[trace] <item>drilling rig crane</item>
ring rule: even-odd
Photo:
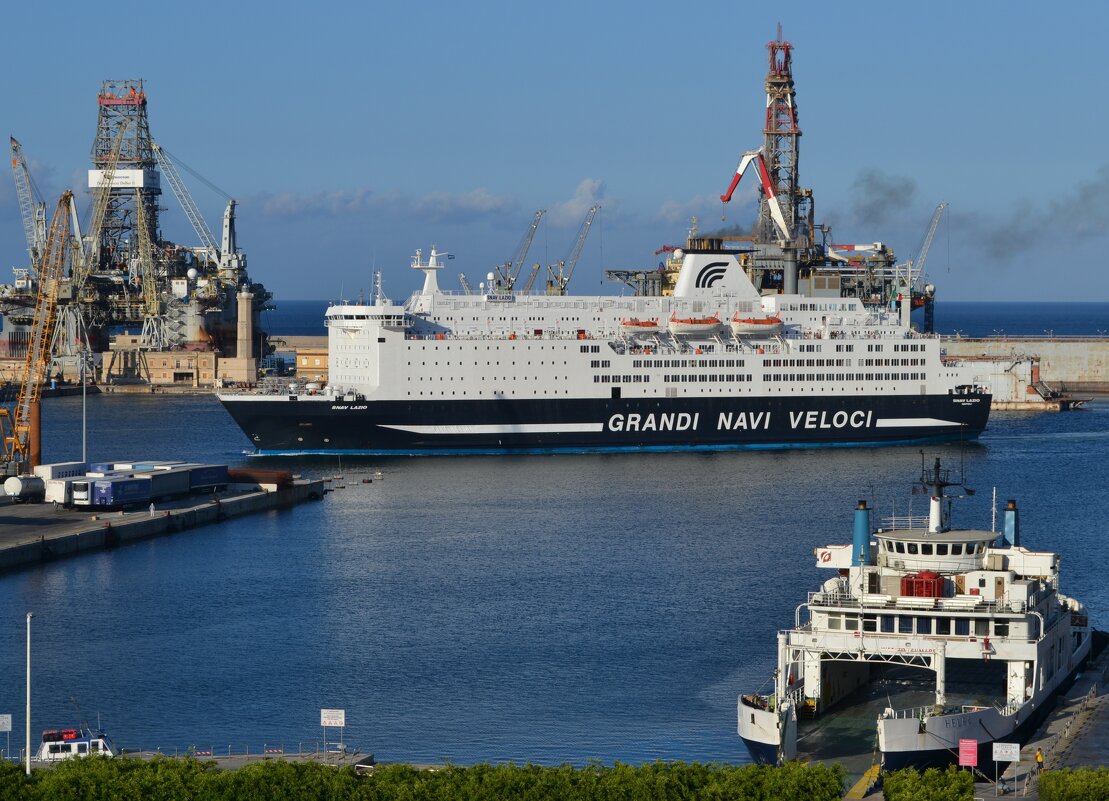
[[[123,147],[125,136],[130,126],[129,120],[121,126],[113,143],[107,165],[100,177],[94,201],[86,244],[83,249],[80,266],[73,279],[74,288],[81,289],[92,270],[97,266],[99,257],[100,234],[108,208],[115,175]]]
[[[915,261],[910,261],[910,272],[916,280],[923,280],[925,263],[936,232],[941,221],[945,210],[949,204],[945,201],[938,204],[935,210],[921,245],[918,251],[918,255]]]
[[[761,147],[759,149],[745,152],[742,156],[734,176],[727,190],[720,198],[723,204],[730,202],[733,194],[746,170],[751,164],[755,162],[763,191],[767,199],[771,215],[784,240],[791,240],[792,236],[787,225],[771,182]]]
[[[10,137],[10,145],[12,157],[12,165],[28,250],[32,275],[37,278],[46,238],[46,203],[41,200],[28,169],[21,144],[14,137]]]
[[[73,202],[73,193],[67,190],[61,197],[52,217],[43,252],[33,321],[24,364],[23,377],[13,415],[7,408],[0,408],[0,431],[3,441],[3,452],[0,456],[6,472],[30,471],[39,463],[41,450],[41,433],[39,428],[41,393],[50,362],[50,345],[55,324],[60,285],[65,273],[66,256],[70,253],[70,207]]]
[[[151,142],[152,150],[159,165],[165,173],[173,191],[211,260],[215,263],[220,262],[220,250],[216,245],[214,237],[200,213],[198,208],[187,188],[181,179],[169,154],[156,142]]]

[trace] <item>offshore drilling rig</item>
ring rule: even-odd
[[[258,362],[269,351],[266,336],[258,327],[259,315],[271,297],[262,284],[249,280],[245,254],[236,246],[235,200],[228,198],[218,245],[182,180],[172,156],[152,138],[147,113],[147,99],[142,80],[106,80],[97,96],[98,116],[88,180],[92,201],[83,232],[75,212],[69,224],[71,252],[66,273],[62,278],[49,350],[54,375],[75,376],[79,359],[99,361],[102,381],[213,384],[224,381],[254,383]],[[14,364],[24,359],[30,342],[46,227],[44,201],[38,196],[19,142],[12,137],[12,161],[28,245],[29,267],[15,269],[15,283],[0,287],[0,357]],[[160,221],[163,173],[197,235],[198,245],[180,245],[163,238]],[[185,359],[190,370],[182,372],[180,354],[213,354],[212,358]],[[156,369],[170,360],[155,357],[172,353],[176,375]],[[6,370],[4,377],[19,380]]]
[[[769,63],[765,82],[766,98],[762,147],[743,153],[737,169],[720,201],[727,206],[746,171],[756,171],[759,182],[759,211],[751,234],[701,234],[695,217],[684,250],[734,248],[740,255],[740,260],[755,286],[765,293],[800,293],[810,297],[857,297],[870,305],[885,305],[908,297],[914,307],[925,307],[925,328],[930,331],[935,288],[924,280],[923,268],[929,248],[947,203],[938,204],[915,259],[899,264],[892,249],[880,242],[857,244],[832,244],[830,227],[816,223],[813,191],[800,185],[798,165],[801,134],[792,65],[793,44],[783,39],[780,25],[776,39],[767,44]],[[670,255],[654,270],[606,270],[608,280],[624,282],[641,295],[671,295],[682,260],[682,247],[667,245],[654,253]]]

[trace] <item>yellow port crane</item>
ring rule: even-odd
[[[4,463],[5,472],[29,472],[40,463],[41,453],[40,408],[42,387],[50,364],[50,346],[55,325],[60,285],[64,277],[67,257],[70,253],[70,220],[74,194],[67,190],[61,197],[52,217],[43,252],[33,321],[24,365],[23,378],[13,415],[7,408],[0,408],[0,433],[3,439],[3,452],[0,456]]]

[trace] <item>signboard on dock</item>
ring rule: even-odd
[[[12,729],[12,718],[11,714],[0,715],[0,732],[10,732]]]
[[[1019,743],[1010,743],[994,742],[992,746],[993,750],[992,755],[993,761],[998,762],[1020,762],[1020,747]]]
[[[976,739],[959,739],[959,767],[977,767],[978,743]]]
[[[341,709],[321,709],[321,727],[334,727],[341,728],[345,727],[345,710]]]

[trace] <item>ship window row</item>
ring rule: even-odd
[[[500,366],[500,361],[490,361],[486,360],[485,366]],[[471,363],[459,361],[456,366],[462,367],[471,365],[469,364]],[[452,366],[452,362],[447,361],[443,362],[443,366]],[[475,361],[471,364],[476,367],[481,366],[480,362]],[[427,362],[422,360],[419,364],[422,366],[427,366]],[[569,363],[565,360],[561,361],[561,365],[565,366]],[[546,364],[546,362],[541,360],[537,363],[542,366]],[[513,367],[517,365],[517,361],[511,361],[510,363]],[[433,366],[439,366],[440,362],[437,361],[433,362]],[[560,363],[552,360],[551,365],[554,366]],[[413,365],[413,361],[408,361],[407,363],[408,367]],[[530,360],[525,363],[529,366],[533,365]],[[346,367],[346,361],[344,361],[339,363]],[[356,363],[354,366],[358,366]]]
[[[473,352],[479,348],[470,345],[461,345],[456,348],[459,351]],[[551,350],[568,350],[565,345],[553,345],[549,346]],[[502,350],[500,345],[491,346],[486,345],[485,350]],[[512,350],[516,350],[517,346],[514,344],[510,346],[506,346],[506,349]],[[548,349],[546,345],[539,345],[535,347],[540,350]],[[532,350],[532,345],[522,346],[522,349]],[[443,349],[447,351],[451,350],[451,345],[444,345]],[[441,347],[435,344],[431,349],[438,351]],[[421,345],[419,350],[427,350],[429,346]],[[594,352],[599,352],[599,346],[594,346]],[[583,346],[583,352],[585,352],[584,348],[588,346]],[[408,346],[410,351],[412,346]]]
[[[741,359],[678,360],[664,359],[645,359],[641,360],[633,360],[633,367],[657,368],[700,367],[708,368],[727,367],[745,367],[745,362]]]
[[[860,360],[860,366],[916,366],[924,363],[924,359],[890,359],[864,359]]]
[[[458,391],[440,391],[438,392],[429,390],[416,392],[410,391],[406,394],[410,397],[414,395],[419,396],[435,397],[458,396],[467,396],[468,392],[464,390]],[[493,389],[488,391],[482,390],[476,390],[469,394],[480,397],[485,396],[497,396],[506,394],[515,395],[515,390],[504,391],[504,390]],[[561,390],[553,389],[541,391],[543,395],[570,394],[570,390]],[[537,396],[538,392],[532,394]]]
[[[852,366],[852,360],[847,359],[773,359],[764,361],[765,366],[776,367],[815,367]]]
[[[422,382],[426,381],[430,383],[447,381],[452,382],[458,381],[463,383],[468,378],[464,376],[418,376],[414,377],[410,375],[406,380],[410,382],[415,381]],[[526,376],[506,376],[500,377],[494,376],[490,377],[484,376],[470,378],[475,381],[479,379],[483,382],[487,380],[498,381],[539,381],[543,379],[539,376],[530,377]],[[548,379],[552,378],[555,380],[569,380],[568,377],[548,376]]]
[[[923,543],[880,540],[880,548],[888,553],[931,556],[931,555],[943,556],[980,555],[985,553],[986,544],[981,542],[977,543]]]
[[[727,382],[738,382],[751,381],[753,377],[749,374],[665,374],[663,377],[665,383]]]
[[[884,345],[880,344],[868,344],[867,347],[868,352],[882,352],[884,349]]]
[[[609,360],[592,360],[590,364],[591,368],[609,368],[611,365]]]
[[[836,344],[836,352],[854,352],[854,345],[846,344]]]
[[[763,380],[776,382],[783,381],[787,382],[798,381],[804,382],[825,381],[887,381],[910,380],[924,380],[924,373],[873,373],[833,374],[811,373],[781,374],[773,373],[771,374],[763,374]]]
[[[783,310],[790,311],[850,311],[856,308],[853,304],[829,302],[827,303],[786,303],[782,304]]]
[[[894,344],[894,352],[913,352],[924,351],[925,348],[924,344]]]
[[[650,383],[650,376],[644,375],[594,375],[594,383],[612,383],[616,384],[627,383]]]
[[[580,352],[585,353],[599,353],[600,347],[597,345],[581,345],[580,348]]]
[[[908,634],[918,634],[945,636],[1008,637],[1010,633],[1010,621],[1006,619],[930,616],[903,614],[862,614],[861,619],[863,633]],[[859,631],[860,618],[859,614],[844,614],[832,612],[827,615],[827,629],[837,631]]]

